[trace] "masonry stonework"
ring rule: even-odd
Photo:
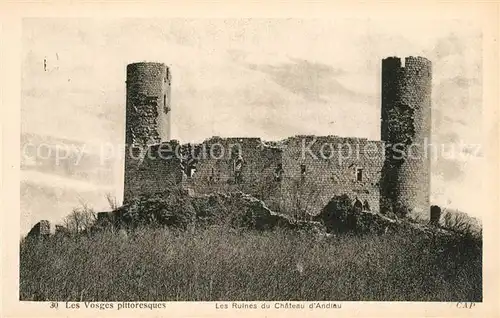
[[[163,140],[169,140],[171,127],[170,123],[171,103],[170,105],[171,93],[170,85],[171,83],[171,75],[168,67],[164,63],[141,62],[127,65],[126,96],[125,170],[124,182],[125,184],[125,198],[128,198],[133,194],[128,192],[137,185],[137,181],[150,176],[143,170],[138,172],[138,164],[145,154],[145,150],[150,145],[158,144]]]
[[[387,145],[384,167],[382,173],[381,188],[384,208],[407,215],[413,213],[420,213],[429,211],[430,203],[430,156],[425,148],[430,144],[431,128],[431,98],[432,78],[431,61],[421,57],[407,57],[403,66],[400,58],[392,57],[382,60],[382,98],[381,121],[381,138]]]
[[[381,140],[332,136],[294,136],[279,141],[267,142],[259,138],[237,137],[228,138],[212,137],[198,144],[181,144],[175,140],[170,140],[170,72],[163,63],[135,63],[127,66],[127,92],[126,145],[124,202],[140,195],[160,192],[179,185],[192,192],[201,194],[241,191],[264,201],[271,209],[285,213],[318,214],[333,196],[347,194],[351,199],[354,207],[364,211],[383,212],[389,208],[429,210],[430,168],[428,159],[420,157],[424,153],[422,148],[413,149],[417,158],[406,156],[401,159],[394,159],[396,151],[388,146],[399,143],[404,150],[410,149],[413,142],[423,145],[425,140],[430,137],[431,62],[421,57],[408,57],[403,67],[399,58],[389,58],[382,61],[382,81]],[[134,144],[143,146],[139,149],[131,149]]]
[[[48,237],[51,233],[51,225],[49,221],[47,220],[42,220],[40,221],[34,225],[27,235],[27,237],[34,238],[41,238]]]

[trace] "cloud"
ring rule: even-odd
[[[306,100],[325,103],[328,102],[328,97],[337,95],[348,99],[354,102],[362,101],[367,103],[374,101],[370,97],[345,87],[338,78],[347,74],[345,70],[328,65],[320,63],[303,60],[294,59],[290,62],[277,65],[259,65],[251,64],[247,66],[251,69],[260,71],[268,75],[277,84],[293,93],[298,95]]]
[[[433,164],[431,168],[434,174],[439,175],[443,178],[444,181],[454,181],[459,180],[462,176],[464,171],[463,168],[463,164],[458,161],[444,158],[441,158]]]
[[[81,141],[72,140],[50,136],[25,133],[21,135],[21,146],[20,144],[21,157],[20,168],[31,176],[36,176],[41,173],[44,177],[63,178],[77,182],[87,182],[98,186],[114,186],[119,180],[120,170],[123,161],[122,156],[123,144],[109,144],[95,145],[87,144]]]
[[[475,46],[481,42],[481,34],[479,30],[470,29],[468,33],[459,35],[454,32],[450,32],[445,36],[438,38],[434,47],[431,53],[436,60],[442,60],[448,57],[458,55],[462,56],[469,55],[477,55],[477,46]]]
[[[443,154],[432,166],[433,175],[440,177],[440,182],[433,183],[433,191],[439,191],[439,186],[448,188],[443,192],[454,202],[458,201],[456,194],[467,189],[471,200],[477,195],[469,180],[478,173],[470,169],[471,163],[481,161],[481,151],[477,151],[478,147],[482,140],[481,125],[476,124],[482,121],[482,85],[481,34],[472,28],[461,34],[450,32],[436,39],[434,46],[429,51],[429,55],[433,62],[433,75],[434,79],[433,94],[433,128],[432,143],[453,150],[453,157],[447,159]],[[464,209],[469,208],[468,204],[462,203]]]
[[[34,172],[23,172],[20,184],[21,204],[21,232],[26,233],[36,223],[43,218],[53,223],[60,223],[64,217],[70,213],[72,209],[81,206],[82,201],[98,211],[104,211],[109,210],[105,196],[106,192],[118,197],[118,193],[115,192],[113,188],[99,187],[91,183],[81,182],[77,182],[69,178],[62,178]]]

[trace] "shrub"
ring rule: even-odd
[[[318,216],[315,217],[314,220],[321,221],[325,224],[326,227],[329,232],[333,231],[340,232],[350,231],[355,229],[356,225],[356,217],[354,211],[352,207],[351,200],[346,194],[334,196],[323,209]]]
[[[81,201],[81,207],[74,208],[70,214],[63,219],[63,225],[67,232],[71,234],[85,233],[89,233],[92,227],[95,223],[97,218],[96,214],[92,208],[85,203]]]
[[[465,213],[457,211],[448,210],[444,212],[442,219],[442,227],[455,233],[461,235],[469,236],[473,237],[478,238],[482,237],[482,231],[481,227],[474,224],[474,219],[470,217]]]
[[[190,223],[195,221],[196,212],[190,202],[189,197],[181,195],[175,191],[171,192],[159,193],[141,197],[131,201],[127,206],[122,207],[122,220],[127,226],[136,227],[142,225],[156,225],[177,227],[186,229]]]

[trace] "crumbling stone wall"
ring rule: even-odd
[[[197,154],[196,167],[196,172],[191,176],[186,176],[185,181],[186,185],[191,188],[197,193],[228,192],[240,191],[253,195],[258,198],[264,200],[279,194],[279,189],[273,185],[275,169],[281,161],[282,153],[281,149],[265,145],[260,138],[221,138],[215,137],[204,141],[199,147],[201,152]]]
[[[240,192],[215,193],[191,195],[184,191],[173,190],[138,197],[113,212],[103,212],[98,215],[98,221],[93,229],[97,231],[107,228],[133,228],[139,225],[155,224],[187,229],[215,225],[221,225],[236,228],[244,228],[260,230],[267,230],[277,228],[283,228],[309,231],[317,233],[324,233],[324,226],[319,222],[312,222],[297,220],[287,215],[273,211],[262,201],[250,195]]]
[[[134,166],[128,169],[134,169],[125,173],[126,180],[125,187],[125,193],[124,202],[143,194],[154,193],[170,189],[182,183],[183,178],[183,174],[181,162],[181,158],[176,154],[176,150],[181,146],[177,140],[167,141],[159,144],[149,146],[140,160],[133,160]]]
[[[284,175],[281,190],[283,194],[283,210],[293,210],[297,208],[296,204],[306,204],[303,208],[313,215],[319,213],[323,207],[327,205],[331,198],[337,195],[347,194],[353,200],[352,204],[359,202],[362,209],[379,212],[379,183],[381,170],[384,159],[383,154],[383,143],[379,141],[372,141],[362,138],[346,138],[335,136],[295,136],[284,141],[283,160]],[[300,202],[293,200],[298,196],[302,197]]]
[[[27,237],[32,238],[39,238],[48,237],[51,233],[51,226],[49,221],[47,220],[42,220],[40,221],[34,225],[27,235]]]
[[[382,100],[381,123],[381,139],[386,142],[386,158],[382,172],[381,193],[383,209],[404,215],[417,213],[428,218],[430,194],[430,156],[425,148],[430,141],[431,125],[431,86],[432,78],[431,61],[421,57],[407,57],[403,66],[400,58],[390,57],[382,61]]]
[[[174,141],[150,147],[150,151],[137,167],[137,173],[128,175],[137,178],[130,181],[129,196],[135,196],[160,192],[179,185],[198,194],[241,191],[264,201],[274,210],[303,217],[307,214],[317,214],[334,195],[346,194],[364,210],[379,212],[379,188],[380,172],[383,161],[383,143],[360,138],[344,138],[333,136],[316,137],[312,136],[297,136],[272,144],[267,143],[257,138],[223,138],[215,137],[198,144],[181,145]],[[172,155],[167,157],[167,149],[172,150]]]
[[[134,173],[125,173],[129,180],[126,184],[125,201],[143,194],[154,193],[170,189],[175,186],[180,186],[195,193],[201,194],[242,191],[263,200],[278,197],[280,193],[279,183],[275,183],[275,174],[282,157],[282,149],[266,145],[258,138],[225,138],[213,137],[200,144],[180,144],[176,141],[165,142],[158,145],[151,146],[148,154],[143,156],[143,160],[136,162]],[[170,149],[171,155],[167,155]]]

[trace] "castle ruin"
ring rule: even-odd
[[[212,137],[198,144],[181,144],[170,136],[171,104],[171,72],[165,64],[147,62],[135,63],[127,65],[126,132],[125,173],[124,180],[124,203],[140,195],[156,193],[178,186],[200,194],[223,192],[242,191],[263,200],[272,209],[284,212],[302,210],[310,214],[317,214],[336,195],[348,194],[355,209],[374,212],[392,211],[404,214],[424,212],[427,216],[430,206],[430,159],[424,148],[431,135],[431,84],[432,79],[431,62],[423,57],[406,57],[403,65],[400,58],[390,57],[382,60],[381,140],[370,140],[363,138],[330,136],[293,136],[280,141],[266,142],[259,138],[237,137],[228,138]]]

